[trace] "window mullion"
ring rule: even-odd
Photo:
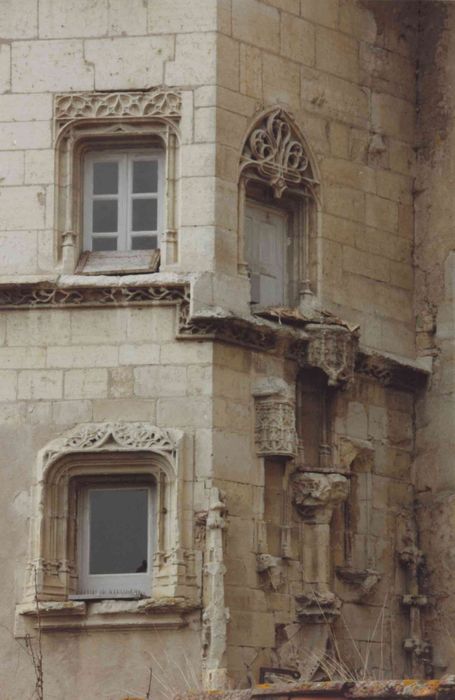
[[[125,200],[126,206],[126,249],[131,251],[132,247],[131,233],[132,211],[132,193],[133,161],[133,154],[126,154],[127,162],[127,169],[126,192],[126,196]]]
[[[127,207],[126,203],[127,193],[127,179],[128,175],[127,154],[121,154],[119,162],[119,176],[118,199],[119,217],[118,250],[127,250]]]

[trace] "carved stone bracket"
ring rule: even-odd
[[[70,121],[89,119],[135,119],[149,119],[157,116],[178,119],[181,114],[181,97],[179,93],[171,89],[157,88],[152,90],[143,92],[113,92],[109,93],[97,92],[73,93],[56,95],[54,105],[54,116],[59,129]]]
[[[310,472],[296,472],[292,478],[293,499],[294,505],[305,522],[303,554],[304,594],[296,596],[296,610],[298,619],[303,622],[330,623],[339,615],[341,603],[336,595],[330,591],[331,565],[330,527],[334,507],[347,498],[349,487],[348,479],[344,475]]]
[[[277,456],[281,455],[291,457],[295,455],[297,450],[297,437],[295,425],[295,408],[293,403],[279,398],[256,399],[256,415],[255,432],[256,450],[259,455]]]
[[[341,601],[335,594],[329,591],[325,592],[314,591],[313,593],[296,596],[296,612],[298,620],[301,622],[317,624],[332,624],[341,613]]]
[[[189,318],[189,307],[186,303],[180,307],[178,338],[188,340],[215,340],[264,351],[275,349],[277,345],[277,335],[275,330],[265,325],[252,323],[243,319],[233,317]]]
[[[302,187],[310,189],[316,184],[307,151],[307,147],[292,117],[279,107],[264,114],[257,122],[250,134],[244,146],[242,155],[241,170],[267,182],[273,189],[275,197],[279,198],[287,187]]]
[[[308,335],[307,341],[297,341],[290,346],[289,353],[290,357],[294,359],[302,366],[318,367],[327,375],[329,386],[336,386],[351,381],[354,375],[354,369],[358,343],[358,336],[356,332],[351,332],[346,326],[330,324],[312,324],[305,325],[305,330]]]
[[[361,601],[364,598],[375,588],[381,579],[381,575],[378,571],[371,569],[358,569],[348,566],[344,567],[337,565],[336,570],[337,577],[354,588],[356,599]]]
[[[292,478],[293,498],[294,504],[300,515],[307,521],[322,523],[329,523],[331,519],[333,508],[346,499],[349,491],[349,480],[341,474],[327,474],[312,472],[296,472]]]

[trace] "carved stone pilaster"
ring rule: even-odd
[[[227,509],[221,498],[218,489],[212,488],[211,503],[208,511],[206,523],[206,544],[204,573],[205,579],[205,605],[202,618],[203,628],[203,685],[205,690],[221,690],[226,687],[227,679],[226,657],[227,643],[227,625],[229,618],[229,610],[225,606],[224,578],[226,569],[224,562],[223,531],[226,526],[225,514]]]
[[[340,613],[341,603],[337,596],[330,590],[331,563],[330,526],[334,507],[346,499],[349,491],[349,482],[345,476],[338,474],[328,474],[312,472],[296,472],[293,478],[292,484],[294,505],[305,522],[303,554],[304,588],[303,594],[296,596],[296,610],[299,621],[324,624],[332,622]]]
[[[295,408],[292,402],[278,398],[268,398],[256,400],[256,415],[255,432],[256,450],[259,455],[272,456],[294,456],[297,451],[297,437],[295,425]]]

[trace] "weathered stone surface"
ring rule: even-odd
[[[311,645],[315,658],[305,660],[304,678],[320,673],[329,628],[344,601],[343,616],[369,673],[385,678],[395,674],[431,675],[427,635],[435,647],[435,674],[454,663],[440,619],[452,620],[454,499],[453,458],[454,318],[453,191],[453,80],[455,13],[450,3],[367,3],[354,0],[80,0],[2,0],[0,18],[0,421],[1,445],[0,529],[8,531],[0,555],[0,616],[11,624],[14,602],[23,601],[23,580],[36,563],[49,596],[43,641],[48,684],[45,691],[66,699],[145,695],[152,665],[151,696],[160,700],[193,686],[201,698],[205,689],[258,683],[260,668],[295,665],[288,642]],[[108,474],[114,449],[141,451],[136,423],[154,425],[154,436],[180,429],[183,441],[146,454],[151,464],[173,451],[178,477],[168,481],[153,524],[164,546],[155,556],[154,595],[138,612],[136,601],[71,604],[53,600],[49,582],[69,580],[78,566],[64,556],[30,561],[28,522],[52,514],[46,525],[64,522],[73,505],[60,501],[61,511],[34,497],[39,451],[53,440],[75,440],[78,469],[99,458]],[[167,194],[160,273],[131,275],[72,275],[81,247],[80,152],[109,145],[121,149],[167,146]],[[244,262],[244,191],[257,202],[264,196],[269,217],[278,211],[294,223],[284,238],[302,242],[302,265],[292,280],[302,306],[251,315],[250,284]],[[4,697],[29,697],[33,691],[33,670],[6,633],[0,640]],[[300,686],[296,693],[345,696],[432,695],[431,686],[332,686]],[[362,664],[342,623],[333,624],[340,655],[356,671]],[[66,162],[58,157],[84,122],[88,130]],[[34,633],[34,615],[17,612],[16,634]],[[418,580],[425,576],[434,608],[422,607]],[[48,548],[72,539],[56,524]],[[57,502],[67,475],[65,444],[61,481],[52,484]],[[178,482],[178,497],[170,504],[168,491]],[[385,631],[382,642],[372,636],[374,627]],[[83,624],[96,627],[96,634],[82,634]],[[84,615],[70,615],[71,605],[85,609]],[[426,356],[426,366],[415,361],[416,350]],[[271,688],[261,688],[252,695],[266,698]],[[426,557],[417,554],[416,530]],[[428,387],[424,381],[432,362],[434,371]],[[154,112],[144,114],[153,95]],[[274,697],[288,697],[280,685]]]

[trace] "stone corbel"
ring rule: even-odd
[[[346,500],[349,490],[349,480],[343,475],[335,473],[329,474],[314,472],[296,472],[292,478],[293,498],[294,505],[301,516],[307,523],[324,524],[330,524],[334,507]]]
[[[309,323],[305,327],[306,337],[304,341],[297,341],[291,346],[289,354],[303,367],[313,367],[321,369],[327,376],[329,386],[339,386],[350,382],[354,376],[355,361],[358,348],[358,332],[340,324]]]
[[[283,581],[282,561],[281,557],[275,557],[269,554],[263,553],[261,554],[257,554],[256,559],[257,571],[259,573],[267,575],[271,586],[274,591],[277,591],[280,587]]]
[[[336,571],[337,577],[346,583],[353,587],[353,600],[362,601],[374,589],[381,579],[381,574],[376,570],[367,568],[363,569],[357,569],[350,566],[337,566]]]

